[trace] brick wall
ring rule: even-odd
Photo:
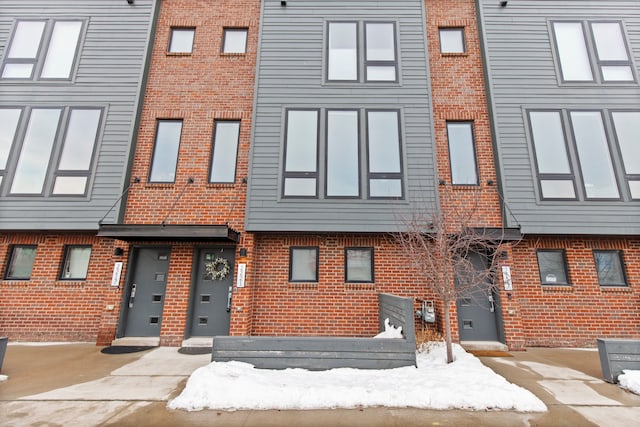
[[[62,233],[48,232],[46,233],[0,233],[0,264],[4,278],[12,245],[37,245],[36,256],[30,280],[0,280],[0,335],[7,336],[13,341],[95,341],[100,325],[102,313],[107,304],[112,304],[121,298],[118,289],[110,286],[113,263],[117,259],[113,255],[113,239],[101,239],[90,233]],[[92,249],[88,273],[86,280],[58,280],[64,255],[65,245],[91,245]]]

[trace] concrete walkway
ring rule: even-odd
[[[180,393],[191,371],[209,362],[210,355],[185,355],[178,353],[176,348],[159,348],[138,353],[119,355],[104,355],[93,344],[75,344],[36,346],[9,344],[2,371],[10,379],[0,383],[0,425],[5,426],[175,426],[179,425],[206,426],[475,426],[600,426],[635,425],[640,418],[640,397],[601,380],[598,352],[590,350],[532,348],[525,352],[514,352],[512,357],[482,357],[483,362],[508,380],[532,391],[548,406],[549,412],[532,414],[507,411],[446,411],[382,408],[365,408],[352,410],[276,411],[243,411],[231,412],[211,411],[187,412],[166,410],[166,402]]]

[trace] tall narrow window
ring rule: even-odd
[[[76,51],[82,26],[82,21],[58,21],[54,23],[50,41],[41,74],[41,78],[64,79],[69,79],[76,55]]]
[[[195,28],[172,28],[171,33],[168,52],[171,53],[192,53],[193,49],[193,45],[195,34]]]
[[[236,165],[239,137],[240,125],[240,121],[216,121],[215,125],[210,177],[209,181],[213,183],[231,183],[235,182]]]
[[[91,252],[91,246],[66,246],[60,276],[60,280],[86,280]]]
[[[290,250],[289,277],[289,282],[318,282],[318,257],[319,249],[316,247],[291,247]]]
[[[591,28],[595,42],[597,61],[602,77],[603,81],[633,81],[634,77],[632,72],[628,49],[622,31],[622,27],[620,22],[595,22],[591,24]]]
[[[148,182],[153,182],[160,183],[164,182],[169,183],[175,182],[178,154],[182,125],[182,120],[159,120],[157,124],[156,136],[152,164]]]
[[[439,28],[440,48],[440,53],[464,53],[465,51],[464,28]]]
[[[318,110],[288,110],[286,118],[286,130],[283,195],[286,197],[290,196],[299,197],[317,197],[318,175]]]
[[[570,115],[583,181],[586,197],[595,199],[602,198],[619,198],[619,193],[606,136],[601,113],[592,111],[572,111]]]
[[[5,274],[5,279],[10,280],[29,280],[31,277],[33,266],[35,259],[37,246],[33,245],[17,245],[12,247],[9,257],[9,262]]]
[[[365,40],[366,46],[365,63],[366,81],[397,81],[397,68],[395,34],[395,27],[393,23],[375,23],[369,22],[365,24]]]
[[[448,122],[447,125],[451,173],[451,182],[455,185],[478,185],[478,179],[475,149],[473,135],[473,125],[469,122]]]
[[[247,39],[248,30],[245,28],[225,28],[224,31],[223,49],[222,50],[223,53],[233,53],[242,54],[246,53]]]
[[[14,175],[11,188],[11,194],[42,194],[51,154],[57,131],[61,113],[61,109],[32,109]]]
[[[621,251],[611,250],[595,250],[593,251],[598,280],[600,286],[627,286],[627,282],[624,270]]]
[[[358,77],[357,23],[353,22],[330,22],[328,25],[328,54],[327,79],[338,81],[355,81]]]
[[[358,111],[338,110],[328,110],[327,115],[327,162],[326,195],[330,197],[359,197],[360,193],[359,142],[359,129]]]
[[[369,198],[403,198],[401,150],[400,145],[399,111],[374,111],[368,110],[367,115],[368,184],[369,188]]]
[[[613,112],[612,117],[619,147],[630,192],[633,199],[640,199],[640,112]]]
[[[52,193],[63,195],[80,195],[85,194],[93,157],[101,115],[101,110],[95,109],[72,109],[70,115],[62,150],[53,187]]]
[[[541,283],[544,285],[569,285],[565,250],[537,250],[537,257]]]
[[[22,110],[20,109],[14,109],[0,108],[0,123],[3,123],[0,127],[0,185],[2,184],[6,171],[7,164],[10,152],[12,147]]]
[[[591,67],[582,23],[578,22],[554,22],[553,27],[563,80],[568,81],[593,81],[593,75]]]
[[[46,22],[44,21],[17,21],[14,33],[9,46],[2,72],[2,78],[24,78],[29,79],[33,77],[34,71],[38,57],[41,42]]]
[[[556,111],[538,111],[529,113],[536,163],[542,198],[547,199],[575,199],[576,195],[572,171],[570,166],[560,112]]]
[[[374,282],[374,271],[373,248],[345,248],[345,282],[366,282],[370,283]]]

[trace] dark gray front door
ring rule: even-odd
[[[169,264],[170,248],[139,248],[134,255],[134,262],[132,279],[127,288],[127,298],[125,302],[125,308],[127,312],[124,336],[137,337],[159,336],[161,324]]]
[[[489,289],[488,285],[480,285],[468,295],[457,299],[457,305],[458,321],[460,341],[499,341],[497,310],[498,310],[498,298],[496,294]],[[480,255],[473,254],[471,260],[476,269],[482,269],[486,268],[484,261]]]
[[[212,336],[229,334],[231,303],[233,281],[234,273],[235,247],[219,247],[199,250],[196,267],[195,283],[192,296],[192,311],[190,336]]]

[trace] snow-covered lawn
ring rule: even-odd
[[[640,395],[640,371],[636,370],[623,370],[623,374],[618,376],[618,382],[621,387],[626,389],[636,394]]]
[[[322,371],[309,371],[300,369],[270,370],[257,369],[249,364],[238,362],[213,362],[195,371],[191,376],[183,392],[167,404],[169,408],[193,411],[207,408],[216,410],[349,408],[379,406],[402,408],[449,409],[453,408],[479,410],[491,409],[525,411],[547,411],[545,404],[529,391],[508,382],[459,346],[454,344],[455,362],[446,364],[446,351],[443,343],[432,343],[429,350],[417,353],[418,368],[406,367],[387,370],[365,370],[345,368]]]

